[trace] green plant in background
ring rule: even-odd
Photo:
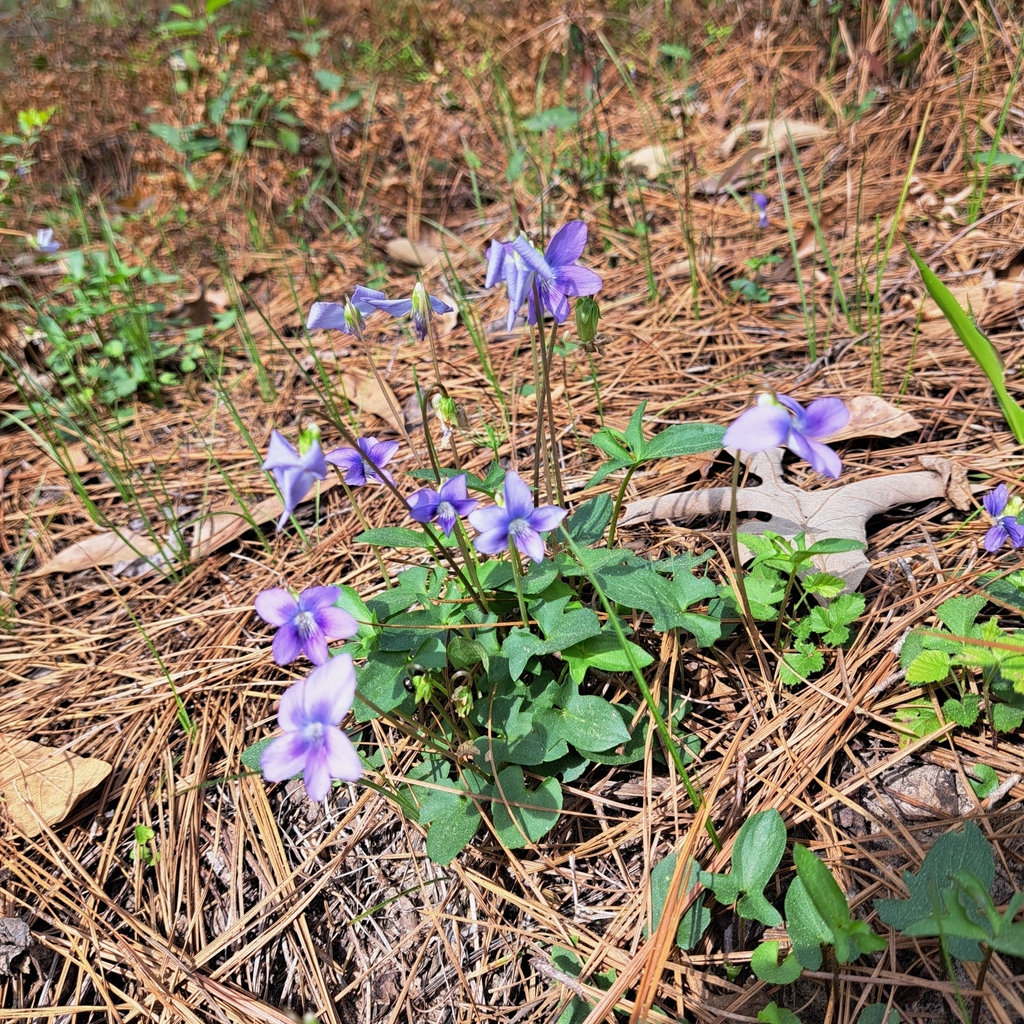
[[[14,182],[24,179],[35,162],[33,154],[56,108],[51,107],[46,109],[27,108],[18,112],[17,117],[18,132],[14,133],[0,133],[0,204],[10,202],[9,190]]]

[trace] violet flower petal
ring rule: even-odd
[[[841,460],[831,448],[794,430],[790,432],[786,445],[789,449],[809,463],[814,471],[837,480],[841,473]]]
[[[581,296],[594,294],[602,288],[603,284],[602,278],[596,273],[588,268],[579,266],[567,266],[559,268],[556,272],[556,282],[568,296]]]
[[[1006,506],[1009,500],[1009,493],[1006,483],[1001,483],[995,488],[986,494],[983,499],[983,504],[986,511],[993,518],[997,518]]]
[[[304,651],[304,645],[297,628],[291,621],[280,626],[274,635],[272,643],[272,655],[276,664],[283,666],[295,661]]]
[[[793,423],[792,418],[785,408],[771,404],[758,404],[742,412],[726,431],[722,441],[724,447],[737,449],[749,452],[763,451],[769,448],[785,444]]]
[[[300,607],[299,603],[291,592],[284,588],[270,588],[259,593],[255,599],[255,609],[258,615],[267,623],[279,627],[292,622]]]
[[[324,730],[324,737],[328,769],[331,778],[349,782],[356,782],[362,777],[362,766],[357,752],[349,737],[339,728],[329,728]]]
[[[543,561],[544,555],[544,543],[540,534],[526,524],[522,529],[516,532],[512,539],[518,551],[535,563]]]
[[[498,506],[489,506],[470,512],[468,519],[470,523],[479,533],[488,533],[493,531],[504,530],[506,534],[509,517],[505,509]],[[504,547],[507,541],[503,541],[500,547]]]
[[[545,253],[546,262],[553,267],[564,267],[575,263],[581,256],[585,248],[588,235],[588,229],[585,222],[578,220],[568,222],[556,231],[550,240]]]
[[[508,525],[506,521],[499,527],[488,530],[479,534],[473,541],[475,549],[483,554],[496,555],[504,551],[508,545]]]
[[[998,522],[991,527],[987,532],[983,541],[984,548],[990,553],[994,553],[1000,549],[1009,535],[1002,522]]]
[[[567,511],[553,505],[545,505],[537,508],[529,515],[528,520],[530,527],[540,533],[548,532],[556,528],[567,515]]]
[[[504,477],[503,490],[505,501],[505,515],[510,520],[519,518],[526,519],[534,510],[534,502],[532,493],[529,487],[516,472],[509,470]]]
[[[309,740],[299,732],[288,732],[271,741],[263,750],[260,760],[260,766],[264,776],[269,781],[274,782],[285,781],[294,777],[304,771],[310,746]]]
[[[826,438],[840,431],[849,423],[850,417],[849,411],[841,399],[834,397],[816,399],[807,408],[799,425],[800,432],[814,438]]]

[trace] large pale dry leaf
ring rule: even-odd
[[[873,436],[878,437],[893,438],[908,432],[920,429],[920,423],[910,414],[897,408],[878,396],[870,395],[859,395],[845,401],[851,418],[845,428],[829,437],[829,443],[849,438]]]
[[[671,170],[672,166],[671,156],[667,148],[661,145],[652,145],[640,149],[626,156],[622,161],[622,166],[649,179],[653,179]]]
[[[744,456],[750,472],[762,479],[762,485],[737,489],[737,511],[768,513],[770,520],[743,523],[740,532],[761,533],[768,529],[790,539],[804,532],[808,545],[827,538],[840,538],[866,542],[866,524],[870,518],[897,505],[918,503],[945,496],[949,473],[943,474],[935,469],[883,475],[824,490],[806,491],[782,479],[782,450],[777,448]],[[731,500],[731,488],[723,487],[681,492],[635,503],[627,508],[620,522],[625,525],[664,519],[675,521],[728,513]],[[814,557],[818,568],[844,579],[848,593],[856,590],[871,563],[861,550]]]
[[[111,530],[91,536],[82,541],[71,544],[37,569],[26,574],[26,578],[40,577],[60,572],[76,572],[91,568],[113,565],[118,562],[154,555],[161,549],[147,535],[128,532],[116,532]]]
[[[2,812],[21,834],[31,838],[41,833],[43,824],[52,825],[63,820],[80,796],[95,787],[110,774],[111,765],[99,758],[83,758],[70,752],[49,747],[16,736],[0,736],[0,792],[3,798]]]
[[[368,412],[388,423],[401,433],[405,430],[401,414],[401,406],[393,391],[384,379],[372,374],[361,376],[349,373],[341,373],[340,378],[347,399],[361,412]]]
[[[790,136],[797,149],[827,137],[831,134],[829,129],[818,124],[798,121],[788,121],[784,119],[756,120],[740,124],[726,135],[719,147],[719,155],[724,157],[730,155],[735,149],[740,139],[749,134],[756,134],[761,136],[763,146],[770,150],[787,147]]]
[[[994,320],[993,314],[1000,315],[1005,308],[1019,313],[1024,310],[1024,283],[1019,276],[1015,278],[995,278],[976,285],[953,287],[949,289],[955,300],[960,306],[969,310],[977,324],[984,324]],[[941,321],[946,318],[932,298],[926,297],[922,306],[921,315],[923,321]]]
[[[389,257],[394,261],[415,267],[422,268],[439,258],[441,254],[439,250],[428,243],[422,242],[415,242],[403,237],[387,241],[386,248]]]

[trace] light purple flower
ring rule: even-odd
[[[302,773],[307,794],[313,801],[321,801],[328,795],[332,778],[355,783],[362,775],[361,763],[353,744],[338,726],[350,709],[355,696],[356,678],[351,656],[343,652],[311,672],[307,678],[290,686],[281,697],[278,714],[278,723],[285,735],[275,738],[264,750],[261,757],[261,768],[267,781],[284,781]]]
[[[53,241],[53,230],[49,228],[38,229],[36,234],[35,243],[36,248],[40,251],[47,254],[52,254],[58,251],[61,247],[61,243]]]
[[[302,455],[277,430],[273,429],[267,456],[261,468],[271,471],[281,494],[284,510],[277,524],[277,529],[281,530],[298,504],[309,492],[315,481],[325,479],[328,470],[318,438],[313,437],[308,448]]]
[[[262,591],[255,599],[255,611],[265,622],[278,627],[272,646],[274,660],[279,666],[288,664],[304,653],[314,665],[324,664],[328,659],[328,640],[347,639],[355,635],[359,625],[350,613],[334,606],[343,593],[338,587],[311,587],[303,590],[297,597],[289,590],[282,588],[273,588]]]
[[[471,512],[477,506],[478,500],[467,498],[466,475],[462,474],[450,478],[444,482],[438,490],[423,488],[410,495],[407,500],[410,507],[409,517],[420,523],[427,523],[435,519],[446,536],[450,536],[458,518]]]
[[[543,304],[551,313],[557,323],[563,323],[569,314],[568,296],[593,295],[602,288],[602,279],[594,271],[575,265],[585,248],[588,230],[583,221],[572,221],[561,227],[551,239],[543,256],[523,234],[510,244],[518,258],[514,288],[510,271],[508,275],[510,307],[514,305],[516,312],[524,299],[528,301],[528,323],[536,323],[538,315],[533,286],[535,280]],[[519,267],[519,260],[526,269]]]
[[[371,300],[374,308],[390,314],[396,318],[412,313],[414,327],[421,340],[426,337],[428,320],[431,311],[436,314],[451,312],[453,308],[436,297],[427,295],[422,283],[417,282],[411,297],[407,299],[387,300],[381,293],[380,298]]]
[[[759,213],[759,219],[758,226],[763,229],[769,227],[769,221],[767,211],[769,200],[763,193],[755,192],[752,195],[753,202]]]
[[[988,552],[995,553],[1009,538],[1012,548],[1017,549],[1024,547],[1024,528],[1017,522],[1017,516],[1022,510],[1022,501],[1018,498],[1010,499],[1007,486],[1002,482],[982,499],[986,511],[994,521],[994,525],[988,530],[982,544]]]
[[[356,449],[349,447],[335,448],[324,456],[325,460],[345,471],[344,481],[351,486],[361,486],[370,481],[382,482],[382,477],[393,483],[393,476],[383,468],[392,458],[399,448],[399,441],[378,441],[376,437],[357,438],[359,448],[373,464],[371,468]]]
[[[751,452],[757,452],[783,445],[808,462],[816,472],[837,479],[841,471],[841,462],[834,450],[814,439],[832,436],[849,422],[849,413],[841,399],[832,397],[815,400],[805,409],[789,396],[762,393],[758,398],[756,405],[742,413],[726,431],[722,441],[724,446]]]
[[[386,299],[385,293],[358,285],[354,290],[348,303],[324,302],[315,302],[311,308],[306,325],[306,330],[325,329],[335,329],[347,334],[355,334],[362,323],[352,323],[353,317],[351,310],[346,317],[346,305],[349,305],[362,316],[371,315],[377,308],[374,301]]]
[[[532,492],[518,474],[511,470],[506,473],[503,485],[504,507],[496,505],[469,513],[469,521],[479,533],[473,544],[482,554],[497,555],[513,543],[519,552],[535,562],[543,561],[544,544],[540,535],[555,528],[567,514],[566,510],[550,505],[535,508]]]

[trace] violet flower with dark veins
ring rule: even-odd
[[[313,801],[322,801],[330,791],[332,778],[355,783],[362,775],[362,766],[357,752],[347,736],[338,726],[350,709],[355,696],[356,678],[351,655],[343,652],[311,671],[309,676],[288,688],[282,696],[278,712],[278,723],[285,734],[272,740],[262,752],[260,764],[267,781],[284,781],[302,773],[307,794]]]
[[[289,664],[304,653],[314,665],[324,664],[328,659],[328,640],[348,639],[357,633],[358,625],[352,615],[340,608],[335,607],[335,603],[342,595],[341,589],[336,587],[310,587],[296,595],[284,588],[273,588],[262,591],[255,599],[255,610],[264,621],[278,627],[272,645],[274,661],[279,665]]]
[[[849,413],[841,399],[832,397],[815,400],[805,409],[789,396],[764,393],[758,396],[757,404],[743,412],[725,432],[723,446],[750,452],[761,452],[773,447],[785,446],[809,463],[816,472],[837,480],[841,471],[841,461],[833,450],[815,439],[827,437],[841,430],[849,422]]]
[[[982,543],[988,553],[995,553],[1009,538],[1012,548],[1017,549],[1024,547],[1024,528],[1018,522],[1017,516],[1024,510],[1024,502],[1018,497],[1010,498],[1006,484],[1002,483],[983,497],[983,504],[986,511],[994,521],[994,525],[988,530]]]
[[[511,544],[523,555],[535,562],[543,561],[544,543],[541,535],[555,528],[567,514],[566,510],[550,505],[535,508],[532,492],[518,474],[510,470],[506,474],[503,485],[504,507],[497,505],[473,511],[469,515],[469,521],[480,534],[474,539],[474,546],[481,554],[498,555]]]
[[[462,474],[450,478],[444,482],[438,490],[423,488],[410,495],[407,500],[410,507],[409,516],[420,524],[435,520],[446,536],[450,536],[458,518],[466,515],[476,508],[478,501],[467,497],[466,475]]]
[[[308,493],[316,481],[326,479],[327,466],[319,441],[319,432],[315,427],[304,430],[300,438],[301,453],[282,436],[276,429],[272,431],[267,457],[262,466],[263,470],[271,472],[281,494],[284,510],[277,524],[277,531],[281,530],[298,504]]]
[[[393,478],[389,471],[383,468],[392,458],[399,448],[399,441],[378,441],[376,437],[357,438],[358,449],[365,454],[372,465],[368,464],[355,448],[347,447],[338,447],[325,454],[325,460],[345,471],[344,480],[350,486],[361,486],[370,481],[381,482],[384,478],[393,484]]]

